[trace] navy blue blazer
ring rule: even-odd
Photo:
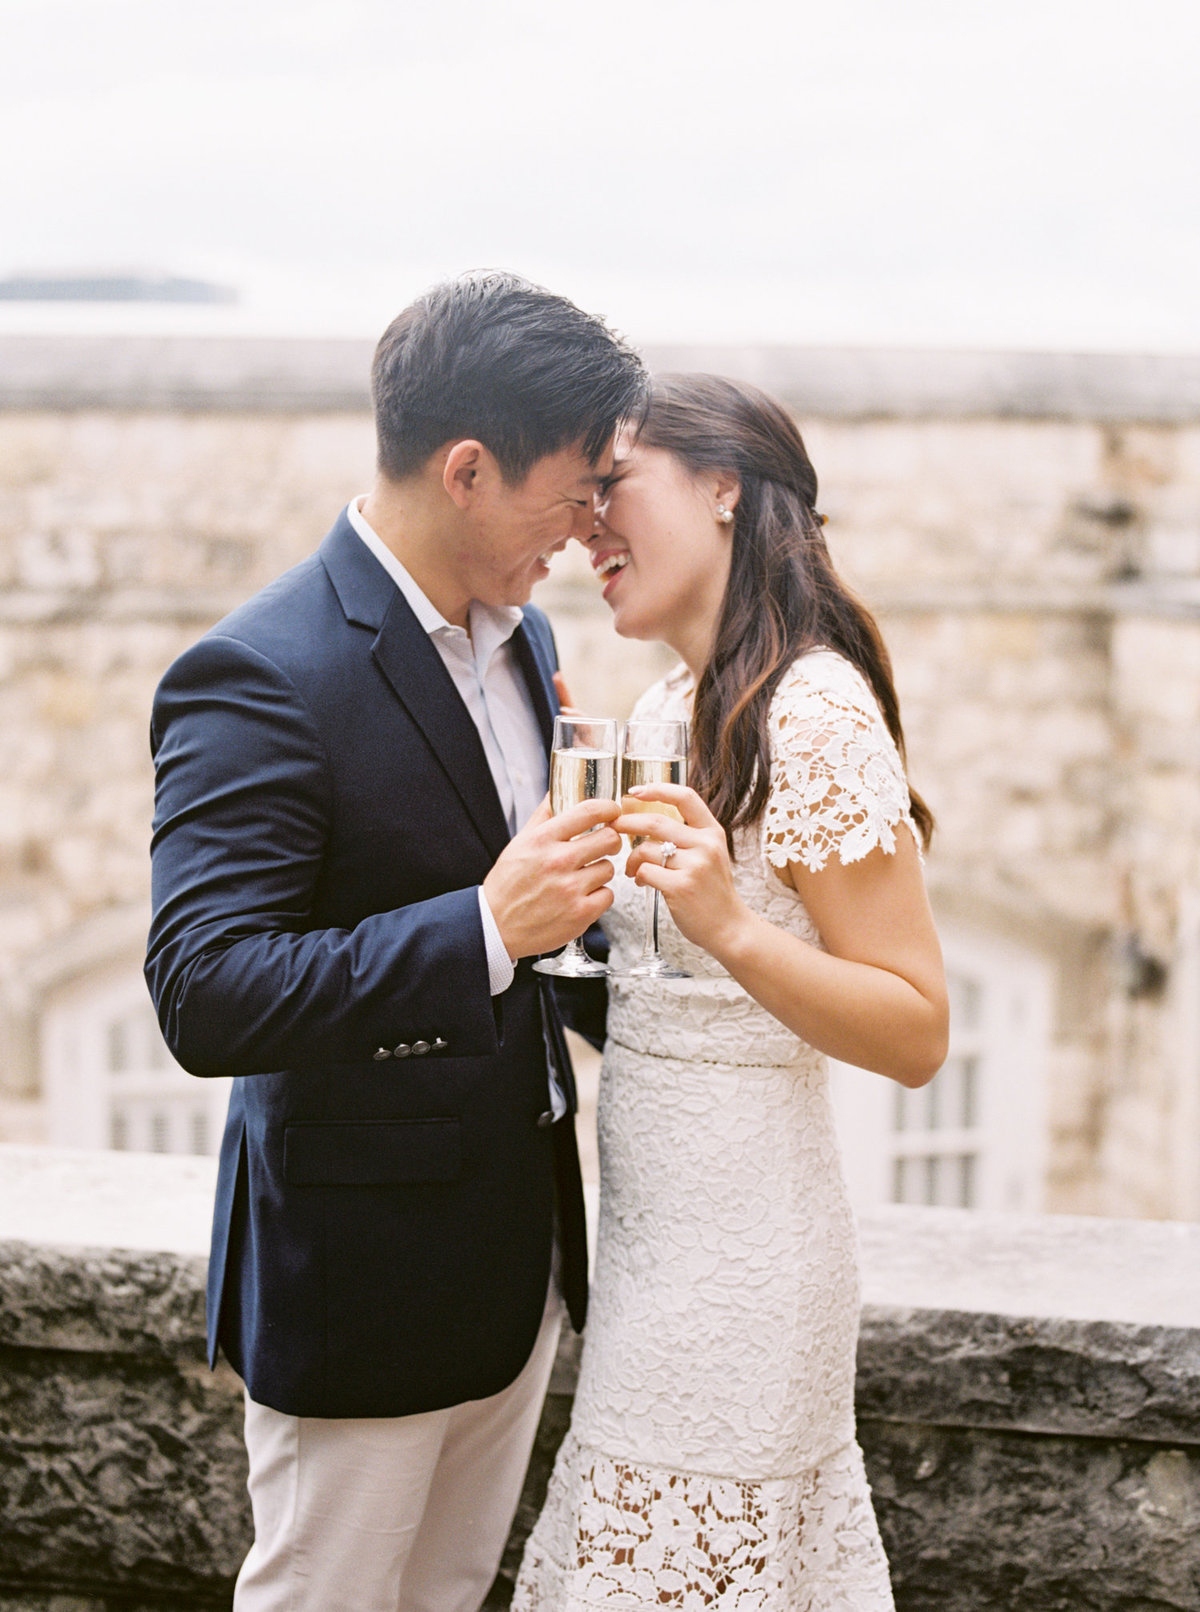
[[[231,614],[171,666],[156,693],[150,737],[156,765],[152,924],[145,972],[166,1041],[180,1064],[198,1076],[236,1075],[220,1159],[208,1288],[209,1361],[221,1345],[255,1400],[290,1414],[336,1417],[406,1415],[489,1395],[513,1381],[529,1356],[543,1313],[557,1204],[567,1305],[578,1330],[587,1304],[583,1203],[572,1117],[546,1124],[548,1057],[574,1090],[554,994],[524,959],[509,990],[492,999],[476,890],[510,836],[478,734],[441,659],[396,586],[342,515],[317,552]],[[548,743],[555,708],[553,636],[541,612],[529,608],[512,641]]]

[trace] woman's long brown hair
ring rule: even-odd
[[[733,830],[756,823],[766,806],[770,777],[769,709],[776,687],[797,655],[820,646],[835,650],[857,667],[872,689],[902,759],[905,745],[889,656],[874,618],[834,571],[816,509],[817,478],[795,422],[782,406],[753,386],[710,374],[657,376],[638,442],[667,451],[695,473],[732,472],[741,483],[732,531],[732,564],[712,651],[695,690],[690,781],[724,827],[732,848]],[[926,847],[935,822],[927,805],[910,786],[911,813]]]

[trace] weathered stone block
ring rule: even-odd
[[[865,1217],[861,1225],[865,1300],[858,1366],[860,1432],[896,1586],[898,1611],[1194,1612],[1200,1569],[1200,1308],[1193,1275],[1200,1260],[1200,1227],[895,1208]],[[0,1612],[177,1612],[228,1607],[230,1587],[249,1536],[239,1385],[226,1368],[210,1376],[202,1357],[203,1257],[212,1178],[211,1161],[0,1148],[0,1301]],[[504,1607],[568,1417],[581,1344],[570,1333],[563,1339],[514,1531],[488,1608]]]
[[[898,1612],[1147,1612],[1193,1612],[1200,1603],[1200,1450],[1139,1442],[1083,1440],[867,1420],[859,1430],[892,1575]]]
[[[175,1595],[181,1604],[227,1594],[250,1539],[239,1387],[226,1372],[214,1378],[203,1365],[181,1366],[125,1355],[0,1348],[0,1508],[4,1516],[4,1575],[11,1580],[121,1593],[134,1586],[141,1595]]]

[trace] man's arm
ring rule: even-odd
[[[473,886],[367,918],[351,929],[310,927],[314,893],[323,863],[334,789],[317,731],[296,690],[276,665],[235,639],[206,638],[176,662],[160,684],[151,727],[157,775],[152,865],[154,913],[145,972],[166,1041],[182,1065],[199,1075],[239,1074],[369,1060],[377,1049],[441,1034],[449,1056],[487,1056],[498,1049],[477,891]]]
[[[291,680],[265,656],[232,638],[206,637],[166,673],[156,698],[151,734],[157,772],[152,878],[154,911],[145,972],[165,1039],[181,1065],[199,1075],[246,1074],[369,1060],[382,1048],[442,1037],[448,1057],[481,1057],[499,1050],[478,885],[368,916],[352,928],[313,928],[314,895],[324,867],[334,791],[318,730]],[[592,801],[552,819],[545,809],[511,841],[484,881],[491,911],[511,958],[557,949],[611,904],[612,855],[621,841],[604,823],[617,815],[615,802]]]

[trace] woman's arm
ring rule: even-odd
[[[945,1060],[948,1024],[948,1003],[941,954],[925,892],[916,845],[909,831],[897,831],[895,852],[877,849],[846,867],[834,856],[817,873],[792,860],[784,870],[820,933],[826,951],[780,929],[749,909],[736,893],[723,830],[698,795],[688,788],[657,784],[637,791],[649,803],[657,798],[675,805],[683,813],[684,824],[656,815],[626,815],[614,825],[620,832],[650,836],[631,854],[626,871],[662,893],[682,934],[711,953],[752,997],[803,1040],[832,1056],[917,1088],[930,1080]],[[669,838],[680,848],[667,869],[661,866],[661,843]]]

